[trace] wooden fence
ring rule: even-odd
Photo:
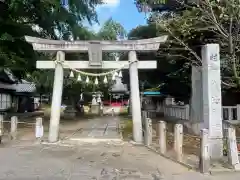
[[[165,117],[171,117],[184,120],[189,120],[190,116],[190,107],[187,103],[187,105],[164,105],[160,103],[158,103],[157,106],[156,111],[159,112],[163,113]],[[225,120],[240,120],[240,105],[235,105],[237,106],[222,106],[222,119]]]

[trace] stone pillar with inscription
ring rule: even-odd
[[[207,44],[202,47],[202,76],[203,100],[203,119],[205,128],[209,129],[209,136],[210,154],[210,158],[213,160],[221,159],[223,155],[223,143],[222,139],[223,135],[222,128],[222,116],[221,86],[220,63],[220,52],[218,44]]]

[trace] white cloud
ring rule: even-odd
[[[98,6],[97,6],[96,10],[98,15],[98,17],[100,24],[94,24],[89,28],[91,29],[95,32],[98,32],[100,29],[102,24],[111,17],[114,13],[116,9],[120,4],[120,1],[122,0],[102,0],[103,4],[102,4]]]
[[[120,0],[103,0],[103,4],[100,6],[105,7],[114,8],[118,6],[120,4]]]
[[[101,30],[101,25],[100,25],[96,23],[97,24],[93,24],[90,29],[91,29],[95,32],[99,32],[100,28]]]

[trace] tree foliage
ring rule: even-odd
[[[54,73],[53,70],[36,70],[35,67],[37,59],[52,59],[55,54],[47,54],[34,52],[30,44],[26,43],[24,37],[25,35],[50,39],[63,40],[88,40],[99,39],[114,40],[121,36],[125,36],[126,34],[125,30],[119,23],[115,22],[111,19],[107,21],[98,33],[96,33],[83,26],[83,22],[88,21],[90,25],[94,22],[98,22],[97,15],[95,10],[96,6],[102,3],[101,0],[90,0],[86,1],[70,0],[68,8],[62,7],[59,0],[6,0],[6,2],[0,5],[1,12],[0,21],[0,68],[10,68],[16,76],[24,77],[28,80],[36,83],[39,94],[50,93],[52,90]],[[99,87],[94,87],[93,83],[87,84],[76,82],[76,78],[70,79],[69,76],[69,71],[66,71],[64,78],[64,93],[72,95],[80,93],[81,89],[85,89],[87,91],[91,91],[94,89],[98,89]],[[79,54],[66,54],[66,59],[81,59]],[[108,88],[108,86],[104,86],[103,88]],[[86,80],[84,76],[82,80]]]
[[[123,26],[119,23],[115,21],[111,18],[107,20],[100,29],[101,30],[97,33],[97,37],[101,38],[99,39],[108,40],[117,40],[119,38],[125,38],[127,35],[127,33]]]
[[[72,39],[83,38],[87,39],[91,34],[87,33],[86,29],[81,24],[86,18],[90,23],[93,21],[97,21],[97,16],[95,10],[96,5],[102,2],[96,0],[82,1],[74,0],[70,1],[69,8],[66,9],[61,6],[59,0],[6,0],[4,4],[0,4],[1,8],[0,25],[0,66],[4,68],[11,68],[16,75],[25,75],[27,71],[31,71],[35,69],[36,53],[33,52],[31,45],[27,44],[24,39],[25,35],[54,39]]]
[[[186,100],[188,98],[190,90],[190,84],[189,79],[190,77],[189,68],[184,66],[185,61],[176,61],[175,57],[168,55],[166,51],[168,45],[161,44],[160,47],[159,52],[155,53],[138,53],[138,58],[141,60],[157,60],[157,70],[150,70],[140,71],[140,83],[145,89],[150,88],[156,87],[164,94],[168,94],[178,98],[182,100]],[[159,32],[158,25],[151,23],[144,26],[139,26],[131,30],[129,34],[129,39],[145,39],[160,36],[162,32]]]
[[[239,43],[240,17],[239,13],[240,9],[240,2],[236,0],[223,1],[209,0],[205,1],[201,1],[199,4],[192,4],[192,6],[185,4],[182,5],[186,8],[179,12],[166,12],[158,13],[156,12],[152,13],[152,22],[157,24],[158,30],[162,32],[163,31],[170,36],[170,40],[166,45],[166,52],[171,56],[178,57],[178,60],[187,60],[188,65],[201,65],[201,57],[200,53],[201,45],[208,43],[216,43],[220,44],[221,50],[221,58],[222,80],[223,88],[235,88],[239,89],[240,83],[239,72]],[[138,3],[150,3],[146,1],[144,2],[137,0]]]

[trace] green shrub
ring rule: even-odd
[[[223,142],[223,155],[226,156],[227,156],[227,141],[225,139]]]
[[[123,120],[123,125],[122,130],[121,128],[123,138],[126,139],[127,137],[127,139],[132,137],[132,134],[133,124],[132,120]]]

